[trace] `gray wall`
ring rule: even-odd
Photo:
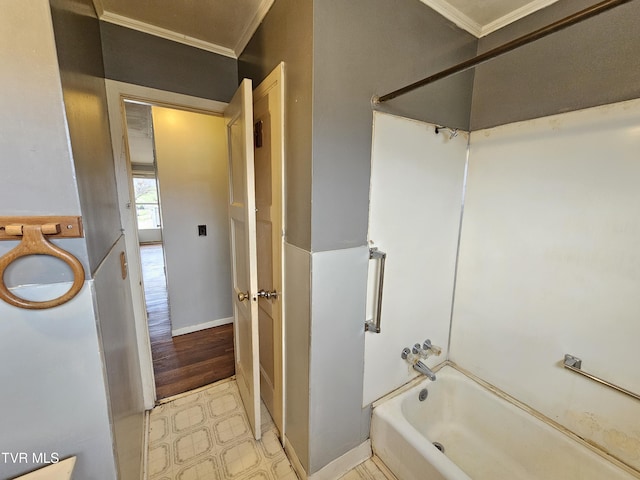
[[[418,0],[325,0],[314,2],[313,194],[312,252],[360,246],[366,243],[368,210],[372,117],[370,101],[374,94],[382,95],[474,55],[477,41],[474,36],[460,30]],[[442,84],[424,88],[412,95],[386,104],[383,109],[395,114],[467,129],[471,102],[472,72]]]
[[[307,471],[313,473],[366,439],[368,432],[368,409],[361,409],[362,398],[364,299],[367,264],[367,230],[372,114],[370,99],[475,54],[477,40],[456,28],[416,0],[297,1],[277,0],[239,60],[239,76],[252,78],[257,85],[282,59],[286,62],[287,242],[314,254],[303,262],[304,252],[291,253],[285,256],[301,278],[286,281],[298,283],[308,281],[298,267],[306,262],[311,270],[312,322],[300,301],[287,300],[287,322],[287,344],[310,345],[310,350],[295,350],[296,357],[310,356],[309,377],[299,369],[287,368],[287,385],[310,385],[310,398],[300,393],[287,391],[287,435]],[[393,113],[468,128],[473,74],[469,72],[447,85],[441,85],[384,106]],[[338,292],[331,280],[348,274],[351,280]]]
[[[631,2],[505,55],[477,68],[474,85],[471,124],[473,130],[569,111],[640,97],[640,63],[637,58],[640,47],[640,30],[637,25],[640,14],[640,2]],[[562,0],[480,40],[478,52],[483,52],[594,4],[593,0]]]
[[[231,58],[102,21],[100,27],[102,39],[105,72],[108,79],[225,102],[230,100],[238,85],[237,61]]]
[[[95,271],[120,234],[120,220],[117,204],[117,196],[107,110],[99,26],[91,1],[71,0],[51,0],[52,14],[64,99],[68,130],[74,162],[89,256],[90,274]]]
[[[112,431],[118,468],[122,478],[135,478],[140,476],[144,414],[140,368],[133,317],[133,309],[128,282],[121,278],[119,253],[124,250],[118,204],[105,89],[100,28],[91,0],[51,0],[52,17],[59,62],[68,129],[73,154],[91,270],[95,280],[94,294],[102,357],[105,370]]]
[[[252,78],[255,88],[281,61],[285,61],[285,162],[286,202],[285,289],[284,306],[286,318],[285,336],[286,435],[306,471],[309,469],[309,387],[310,298],[311,232],[311,149],[312,113],[312,0],[276,0],[266,17],[239,58],[239,78]]]
[[[368,263],[367,241],[371,153],[372,117],[371,98],[374,94],[384,94],[474,55],[477,41],[474,37],[458,29],[417,0],[329,0],[314,2],[314,54],[312,244],[312,311],[310,380],[311,392],[310,447],[310,474],[315,472],[365,440],[369,432],[369,408],[362,408],[363,395],[365,298]],[[383,109],[392,113],[455,127],[468,128],[473,72],[459,76],[448,83],[424,89],[400,100],[385,104]]]
[[[255,88],[281,61],[285,61],[285,104],[286,196],[286,214],[287,218],[286,239],[288,243],[309,251],[311,250],[311,158],[312,102],[312,37],[313,29],[312,18],[313,12],[311,0],[276,0],[268,14],[239,58],[239,78],[252,78]]]
[[[78,455],[77,478],[111,480],[116,475],[109,423],[109,408],[103,374],[91,281],[87,281],[79,295],[67,304],[53,309],[38,311],[22,310],[0,302],[0,337],[4,346],[0,350],[0,378],[5,394],[0,397],[0,409],[5,412],[0,421],[0,443],[4,452],[57,453],[62,457]],[[49,2],[45,0],[25,0],[18,2],[0,2],[0,57],[5,73],[0,78],[3,102],[0,114],[0,149],[3,179],[0,201],[6,214],[56,214],[81,215],[75,169],[69,144],[61,83]],[[52,285],[35,285],[19,290],[42,299],[54,298],[69,287],[65,284]],[[62,247],[80,255],[87,267],[86,239],[58,241]],[[45,280],[38,272],[49,270],[47,264],[37,263],[24,269],[34,274],[29,283],[62,281],[57,274]],[[0,463],[2,478],[30,471],[38,465]]]
[[[0,38],[0,61],[4,73],[0,77],[1,96],[0,101],[0,170],[3,186],[0,190],[0,202],[4,215],[80,215],[80,203],[74,175],[75,171],[67,139],[64,108],[49,12],[45,17],[42,11],[44,1],[2,2]],[[52,261],[31,258],[15,262],[7,271],[5,279],[9,286],[24,284],[71,281],[68,270],[53,265]],[[85,240],[54,241],[75,255],[88,267]],[[15,247],[18,242],[4,241],[0,243],[0,256]]]

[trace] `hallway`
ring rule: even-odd
[[[164,266],[163,249],[161,243],[151,245],[142,245],[140,249],[152,355],[157,396],[158,400],[189,391],[234,375],[233,325],[229,324],[174,337],[171,336],[171,327]]]

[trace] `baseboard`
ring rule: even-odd
[[[297,475],[299,480],[307,480],[308,478],[307,474],[302,465],[297,454],[293,448],[291,443],[285,434],[284,450],[294,470]]]
[[[307,477],[308,480],[334,480],[342,476],[372,456],[371,442],[369,439],[364,442],[330,463],[317,472]]]
[[[149,441],[150,423],[150,411],[146,410],[144,413],[144,426],[143,439],[142,462],[141,471],[142,473],[141,478],[144,480],[148,480],[149,476],[147,468],[148,464]]]
[[[233,317],[228,317],[207,322],[177,329],[172,329],[172,335],[173,337],[190,333],[210,328],[228,324],[233,323]]]

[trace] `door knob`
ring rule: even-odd
[[[239,292],[237,296],[237,297],[240,302],[250,299],[249,292],[243,293],[245,292]]]
[[[258,291],[257,296],[260,297],[267,299],[275,298],[277,299],[279,295],[279,294],[276,290],[270,291],[266,291],[262,289]]]

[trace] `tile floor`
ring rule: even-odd
[[[241,401],[235,380],[226,380],[160,405],[153,409],[150,416],[149,447],[147,472],[149,480],[298,480],[277,438],[277,430],[266,409],[262,405],[262,440],[257,442],[253,438]],[[343,476],[341,480],[388,480],[372,460],[368,460]]]
[[[387,476],[376,464],[372,459],[369,459],[359,465],[340,478],[340,480],[395,480],[395,477]]]

